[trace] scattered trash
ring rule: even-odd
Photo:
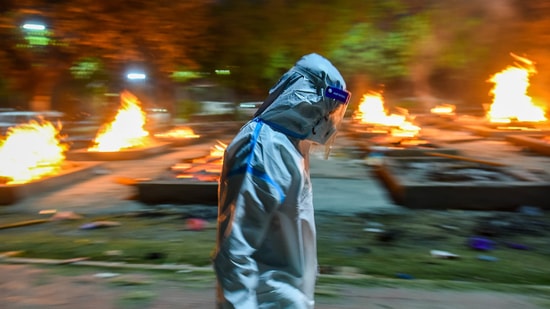
[[[459,228],[455,226],[450,225],[446,225],[442,224],[441,225],[437,225],[441,228],[445,230],[450,230],[454,231],[459,230]]]
[[[492,256],[484,255],[478,255],[477,258],[479,260],[491,262],[495,262],[498,261],[498,258]]]
[[[80,229],[91,229],[102,228],[119,226],[122,225],[118,222],[112,221],[94,221],[96,222],[87,223],[80,226]]]
[[[472,237],[468,240],[468,244],[470,248],[481,251],[485,251],[492,250],[494,247],[494,242],[491,240],[486,238],[480,237]]]
[[[402,279],[410,280],[415,279],[414,276],[410,275],[411,274],[401,273],[397,273],[396,276],[397,278]]]
[[[526,245],[517,243],[506,243],[507,247],[514,249],[521,250],[527,250],[531,249]]]
[[[54,221],[61,220],[76,220],[84,218],[80,215],[79,215],[72,211],[65,211],[61,212],[57,212],[49,219]]]
[[[430,253],[432,257],[444,259],[458,259],[460,256],[456,254],[450,252],[438,250],[431,250]]]
[[[377,233],[383,233],[384,231],[383,229],[375,228],[365,228],[362,230],[366,232]]]
[[[107,272],[103,273],[98,273],[94,275],[94,277],[99,278],[111,278],[116,277],[120,275],[119,273],[112,273]]]
[[[108,250],[104,252],[104,255],[109,256],[121,256],[123,255],[123,251],[121,250]]]
[[[198,218],[190,218],[186,220],[186,226],[188,230],[196,231],[200,231],[203,230],[206,226],[208,222],[206,220]]]
[[[45,210],[41,210],[40,209],[39,214],[54,214],[58,211],[55,209],[47,209]]]

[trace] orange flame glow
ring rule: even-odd
[[[201,136],[194,133],[194,132],[191,128],[187,127],[181,127],[179,128],[174,128],[166,132],[163,132],[154,134],[155,137],[162,138],[198,138]]]
[[[149,132],[144,129],[146,121],[146,116],[138,99],[128,91],[124,91],[121,95],[121,106],[114,120],[101,128],[96,136],[92,147],[88,148],[88,151],[99,151],[104,152],[113,151],[117,151],[134,147],[143,146],[150,143]]]
[[[20,184],[25,183],[58,173],[65,158],[65,153],[69,145],[60,142],[59,137],[59,129],[55,127],[51,122],[45,121],[40,122],[34,121],[18,125],[9,129],[5,139],[0,141],[0,176],[5,184]]]
[[[213,146],[210,151],[210,157],[214,158],[219,157],[219,158],[223,157],[224,152],[228,145],[218,140],[216,145]]]
[[[534,63],[528,59],[511,54],[518,62],[513,66],[509,66],[502,71],[492,76],[488,81],[495,84],[491,92],[493,96],[493,102],[487,114],[487,118],[492,122],[497,123],[509,123],[513,121],[530,122],[537,122],[546,121],[545,110],[542,106],[537,106],[527,94],[527,90],[529,86],[529,76],[536,73]]]
[[[384,100],[381,93],[374,92],[370,92],[364,95],[357,111],[355,112],[353,117],[361,123],[367,124],[371,124],[384,129],[393,136],[400,137],[414,137],[418,135],[420,131],[420,128],[407,120],[404,115],[389,114],[384,106]]]
[[[454,105],[450,104],[441,104],[432,108],[430,111],[432,114],[445,115],[454,115],[456,107]]]

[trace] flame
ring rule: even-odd
[[[213,146],[210,150],[210,157],[215,158],[219,158],[223,157],[224,152],[228,145],[218,140],[216,145]]]
[[[414,137],[418,135],[421,128],[406,120],[406,116],[394,114],[389,115],[384,105],[384,101],[381,93],[375,92],[370,92],[364,95],[358,109],[354,115],[354,119],[358,120],[362,123],[372,124],[383,128],[380,128],[393,136],[400,137]]]
[[[176,172],[175,178],[180,179],[195,179],[201,181],[217,181],[221,173],[223,159],[223,155],[228,145],[218,140],[216,144],[211,147],[209,155],[199,158],[193,159],[191,163],[185,162],[176,164],[172,166],[171,170]]]
[[[5,182],[5,184],[20,184],[25,183],[51,175],[58,173],[65,158],[65,153],[69,145],[60,142],[59,137],[59,128],[57,128],[48,121],[42,121],[40,122],[32,120],[9,129],[4,140],[0,140],[0,176]]]
[[[117,151],[124,149],[145,145],[149,143],[149,132],[144,129],[146,121],[146,116],[138,99],[128,91],[124,91],[121,95],[121,107],[118,111],[114,120],[101,128],[100,129],[94,140],[94,145],[87,150],[89,151]]]
[[[201,136],[196,134],[195,134],[193,130],[191,128],[187,127],[182,127],[178,128],[174,128],[166,132],[158,133],[154,134],[155,137],[162,138],[198,138]]]
[[[531,98],[527,94],[527,90],[529,86],[529,77],[537,72],[533,62],[528,59],[511,54],[518,62],[513,66],[509,66],[502,71],[492,76],[488,81],[495,84],[490,93],[494,96],[492,104],[487,114],[487,116],[491,122],[500,123],[509,123],[513,121],[530,122],[537,122],[546,121],[545,112],[544,108],[533,103]]]
[[[441,104],[434,107],[429,111],[434,114],[445,115],[454,115],[456,108],[454,105],[450,104]]]

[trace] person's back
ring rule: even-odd
[[[345,84],[339,72],[324,58],[314,53],[303,57],[270,91],[270,95],[259,109],[255,118],[246,124],[227,147],[219,187],[219,209],[217,246],[214,258],[214,265],[218,281],[218,304],[220,308],[312,308],[314,303],[313,297],[317,272],[316,237],[308,163],[309,147],[312,141],[324,144],[333,134],[337,120],[332,118],[338,109],[337,117],[342,117],[349,94],[345,90]],[[348,96],[341,102],[335,100],[332,91]]]

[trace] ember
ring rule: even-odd
[[[140,105],[139,100],[128,91],[124,91],[121,95],[121,106],[114,120],[100,129],[93,143],[94,145],[88,149],[88,151],[101,152],[107,152],[147,145],[151,143],[148,130],[147,132],[144,128],[146,121],[146,116]]]
[[[25,183],[58,173],[65,158],[65,153],[69,146],[60,142],[59,129],[55,127],[51,122],[45,121],[39,122],[35,121],[31,121],[9,129],[5,139],[0,141],[0,176],[3,184],[20,184]]]
[[[184,162],[176,164],[171,167],[171,171],[177,173],[173,176],[178,179],[194,179],[199,181],[212,182],[218,181],[221,171],[223,159],[223,154],[227,145],[220,141],[217,141],[217,144],[212,147],[208,156],[194,159]]]
[[[154,134],[155,137],[163,139],[193,139],[198,138],[201,136],[196,134],[195,134],[193,130],[191,128],[185,127],[180,127],[178,128],[174,128],[166,132],[158,133]]]
[[[430,111],[432,114],[445,115],[454,115],[455,113],[456,108],[454,105],[450,104],[441,104],[431,109]]]

